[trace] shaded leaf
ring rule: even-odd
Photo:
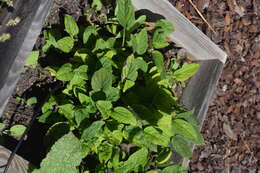
[[[95,72],[92,77],[91,82],[92,89],[96,91],[104,90],[109,89],[112,85],[112,75],[107,69],[103,68],[101,68],[101,69]]]
[[[170,148],[166,148],[162,149],[162,150],[159,154],[156,160],[159,164],[163,164],[167,162],[171,158],[172,154],[172,152]]]
[[[83,43],[86,44],[89,40],[92,35],[97,36],[98,34],[97,30],[99,30],[95,27],[97,26],[88,26],[85,30],[83,34]]]
[[[175,115],[174,118],[177,119],[184,119],[189,122],[194,126],[198,126],[199,124],[198,120],[195,118],[194,114],[194,110],[189,111],[185,112]]]
[[[176,151],[178,153],[182,156],[187,158],[191,158],[192,156],[192,151],[189,145],[188,146],[188,142],[182,137],[178,135],[175,135],[172,139],[171,144],[172,142],[173,147]]]
[[[4,129],[6,126],[4,123],[0,123],[0,131]]]
[[[102,132],[102,128],[105,123],[104,121],[96,121],[92,123],[88,128],[84,130],[82,136],[80,137],[86,141],[92,140],[94,138],[99,136]]]

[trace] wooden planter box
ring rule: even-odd
[[[175,32],[170,37],[174,42],[184,48],[188,53],[188,57],[198,62],[201,66],[200,70],[196,75],[192,77],[184,91],[182,99],[183,104],[189,109],[195,109],[195,113],[200,122],[200,126],[202,126],[211,99],[218,81],[222,72],[227,56],[226,54],[195,26],[176,9],[166,0],[133,0],[133,4],[140,13],[145,13],[151,20],[161,18],[166,18],[174,24],[175,28]],[[27,14],[21,27],[22,31],[18,33],[13,32],[13,39],[3,44],[0,44],[0,96],[0,115],[1,115],[10,95],[15,87],[18,80],[20,72],[22,71],[25,59],[31,50],[41,30],[43,22],[49,9],[50,9],[52,0],[29,0],[36,7]],[[28,162],[16,155],[8,173],[27,173],[26,169],[28,168]],[[184,166],[188,165],[189,160],[179,157],[175,155],[174,160],[180,162],[182,161]],[[0,157],[4,152],[6,157],[10,152],[3,148],[0,148]],[[4,160],[9,157],[4,158],[0,158],[2,164]],[[18,162],[21,167],[17,167]],[[19,0],[22,1],[29,1],[27,0]]]

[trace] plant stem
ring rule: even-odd
[[[126,31],[125,27],[123,33],[123,38],[122,47],[124,47],[125,43]]]

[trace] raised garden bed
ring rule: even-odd
[[[198,60],[201,65],[199,72],[190,80],[184,91],[182,99],[184,104],[189,109],[195,108],[195,112],[199,120],[202,121],[207,109],[209,100],[212,95],[213,91],[222,69],[226,56],[224,53],[197,29],[185,18],[172,7],[166,0],[159,3],[156,1],[152,1],[148,4],[145,4],[145,1],[134,1],[134,4],[137,9],[143,9],[144,6],[146,10],[139,11],[138,13],[146,14],[148,20],[153,20],[158,17],[159,19],[166,18],[175,24],[176,31],[170,37],[171,39],[176,40],[177,43],[187,50],[190,55],[192,55],[193,60]],[[35,96],[43,99],[38,102],[38,106],[46,101],[42,96],[48,95],[49,89],[54,90],[59,89],[60,84],[55,81],[51,76],[47,74],[40,68],[36,70],[29,69],[23,74],[27,74],[20,80],[22,81],[28,77],[27,75],[31,73],[35,76],[42,76],[38,78],[31,79],[33,85],[30,86],[22,85],[20,89],[18,84],[18,91],[16,88],[16,95],[13,97],[21,96],[25,99]],[[27,114],[29,115],[41,113],[40,112],[36,104],[36,110],[31,110],[22,104],[22,110],[27,110],[32,113]],[[43,92],[46,87],[46,94],[39,94],[39,91]],[[36,45],[41,47],[41,38]],[[181,161],[176,156],[174,161]],[[51,62],[44,60],[42,64]],[[29,120],[26,125],[30,125]],[[184,161],[184,166],[188,161]],[[17,123],[22,120],[18,119]],[[14,111],[11,108],[10,112]],[[54,56],[50,56],[55,58],[55,53]],[[43,85],[47,83],[47,86]],[[19,95],[19,91],[20,91],[21,95]],[[30,139],[30,134],[28,136]]]

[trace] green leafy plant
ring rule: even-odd
[[[46,135],[49,141],[50,151],[42,162],[40,168],[33,171],[37,173],[54,172],[106,172],[109,168],[116,173],[145,172],[156,172],[160,170],[164,173],[173,172],[180,173],[188,171],[179,165],[173,163],[170,159],[174,150],[184,157],[191,157],[192,152],[188,145],[192,142],[200,146],[205,143],[197,127],[197,122],[193,115],[193,111],[188,111],[179,103],[177,98],[171,91],[178,83],[182,83],[187,80],[199,70],[199,64],[180,64],[174,59],[170,61],[169,67],[165,66],[163,49],[171,44],[166,39],[174,30],[172,24],[166,20],[162,19],[153,24],[152,28],[147,24],[145,16],[141,16],[136,20],[134,8],[130,0],[118,0],[114,15],[106,15],[107,21],[105,25],[90,21],[88,27],[79,27],[72,17],[66,14],[64,22],[66,34],[57,33],[54,29],[44,31],[46,43],[41,51],[54,51],[59,52],[61,56],[66,55],[71,57],[68,62],[59,67],[50,66],[46,68],[59,80],[63,82],[65,87],[61,90],[52,94],[47,102],[42,106],[42,115],[37,119],[41,122],[49,124],[50,128]],[[102,7],[101,0],[93,1],[92,7],[99,11]]]
[[[6,129],[6,125],[4,123],[0,123],[0,129],[2,132],[3,133],[11,136],[16,137],[22,136],[25,131],[27,127],[23,125],[15,125],[10,128],[11,129]]]

